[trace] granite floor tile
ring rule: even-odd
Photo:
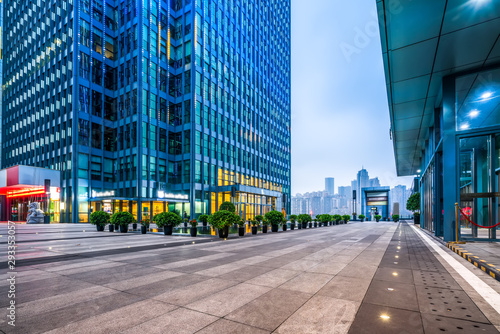
[[[229,288],[219,293],[214,294],[198,301],[191,303],[186,306],[187,308],[221,317],[222,317],[246,304],[262,295],[270,290],[270,288],[266,287],[242,283]]]
[[[139,333],[158,334],[172,333],[179,334],[189,334],[194,333],[214,322],[218,320],[218,318],[210,315],[183,308],[179,308],[171,312],[167,313],[121,332],[123,334],[135,334]]]
[[[292,333],[329,333],[340,334],[347,333],[359,307],[359,303],[347,300],[337,299],[325,296],[315,295],[300,308],[277,329],[275,333],[287,334]]]
[[[142,301],[120,308],[79,321],[71,323],[65,326],[46,332],[46,334],[85,334],[89,333],[96,334],[104,334],[119,333],[141,324],[147,321],[169,312],[177,308],[176,306],[170,305],[160,302],[151,300]]]
[[[371,280],[366,278],[359,278],[340,276],[337,275],[323,287],[319,290],[317,294],[320,295],[338,299],[355,301],[356,302],[361,302],[365,296],[367,290],[370,284]]]
[[[314,294],[318,291],[333,278],[333,276],[324,274],[314,273],[303,273],[286,282],[280,286],[280,288],[290,290],[302,292],[310,294]]]
[[[292,295],[289,290],[279,289],[274,289],[269,292],[261,296],[238,309],[227,315],[225,318],[230,320],[271,331],[275,329],[309,299],[313,295],[299,292],[294,292]],[[279,303],[275,302],[279,300]]]
[[[294,277],[300,274],[300,272],[291,270],[279,269],[275,269],[273,270],[261,275],[247,281],[246,283],[265,286],[270,287],[277,287],[288,281]]]
[[[224,319],[220,319],[215,322],[209,325],[196,333],[199,334],[268,334],[272,332],[239,323],[231,321]]]
[[[225,280],[218,278],[212,278],[197,283],[173,290],[152,297],[153,299],[162,301],[171,304],[183,306],[204,298],[208,296],[222,292],[228,288],[238,284],[238,281]]]

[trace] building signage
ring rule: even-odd
[[[39,195],[45,194],[45,190],[44,186],[40,186],[42,187],[33,187],[18,189],[11,190],[7,191],[6,196],[7,194],[7,198],[18,197],[28,196]]]
[[[115,192],[114,190],[102,191],[98,191],[92,190],[92,198],[101,197],[111,197],[115,196]]]
[[[166,193],[163,191],[158,191],[158,198],[182,200],[188,200],[188,195],[186,194],[180,194]]]

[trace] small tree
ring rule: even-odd
[[[103,211],[96,211],[90,214],[90,223],[94,225],[100,226],[104,226],[108,224],[110,220],[110,215],[107,213]]]
[[[365,217],[366,216],[362,214],[358,216],[360,219],[364,219]]]
[[[110,221],[111,224],[115,224],[127,226],[135,222],[135,220],[133,216],[130,212],[116,212],[111,216]]]
[[[414,213],[418,211],[419,213],[420,209],[420,193],[419,192],[412,194],[408,199],[406,205],[406,209],[413,212]]]
[[[301,223],[308,223],[312,221],[311,216],[307,214],[302,214],[298,215],[298,221]]]
[[[297,215],[290,215],[289,218],[292,224],[294,224],[297,220]]]
[[[331,220],[331,216],[328,214],[323,214],[318,217],[318,218],[321,223],[326,224]]]
[[[236,209],[234,204],[228,201],[227,201],[225,202],[224,202],[220,205],[219,210],[223,210],[228,211],[232,213],[235,213]]]
[[[176,213],[172,212],[164,212],[158,214],[153,217],[153,220],[159,228],[162,228],[166,226],[170,226],[175,227],[181,224],[182,220],[180,216]]]
[[[263,221],[264,217],[262,215],[258,215],[253,218],[260,223]]]
[[[278,211],[273,210],[273,211],[268,212],[265,214],[265,218],[268,220],[271,225],[278,225],[282,224],[284,218],[282,213]]]
[[[399,215],[395,214],[394,215],[393,213],[392,218],[394,222],[398,222],[399,220]]]
[[[333,219],[337,222],[340,222],[338,221],[342,220],[342,216],[338,214],[334,214],[336,215],[333,215]]]
[[[225,227],[228,227],[234,224],[237,224],[241,221],[239,216],[229,211],[225,210],[219,210],[213,214],[209,217],[209,221],[210,225],[216,228],[221,229]]]
[[[198,220],[204,224],[208,223],[208,220],[209,216],[205,214],[201,215],[200,215],[198,219],[200,219]]]
[[[342,218],[345,222],[346,223],[350,220],[351,216],[349,215],[343,215]]]

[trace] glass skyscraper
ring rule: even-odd
[[[3,45],[2,168],[18,165],[45,167],[61,171],[61,200],[52,209],[60,222],[86,222],[92,211],[131,211],[140,221],[162,211],[178,210],[185,217],[196,217],[201,214],[214,212],[223,201],[230,200],[236,204],[239,213],[248,219],[273,209],[290,212],[290,1],[190,0],[115,0],[22,1],[4,0]]]

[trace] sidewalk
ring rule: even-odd
[[[500,281],[500,243],[490,242],[469,242],[465,244],[447,244],[447,247],[459,255],[497,280]]]

